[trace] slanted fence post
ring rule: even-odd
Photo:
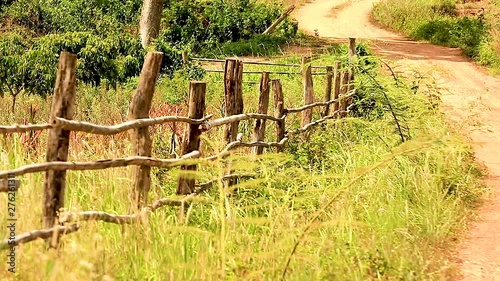
[[[269,105],[269,94],[270,90],[269,85],[270,81],[268,72],[263,72],[260,84],[260,90],[258,112],[260,114],[267,114]],[[266,121],[265,119],[256,119],[253,135],[253,141],[263,141],[265,137]],[[252,149],[254,154],[259,155],[263,153],[263,147],[255,147]]]
[[[59,117],[67,119],[72,119],[74,114],[75,99],[76,93],[76,70],[77,56],[67,52],[62,52],[59,59],[59,63],[50,116],[50,122],[52,125],[55,121],[55,117]],[[65,206],[64,205],[66,170],[58,171],[50,170],[45,173],[44,194],[43,219],[42,220],[43,228],[52,228],[56,223],[58,211]],[[61,161],[67,161],[68,155],[70,131],[53,128],[49,132],[47,142],[47,147],[46,162]],[[55,247],[58,241],[52,241],[51,246]]]
[[[333,81],[334,79],[334,84],[333,88],[334,88],[333,92],[334,92],[333,98],[335,99],[339,99],[341,87],[341,69],[340,71],[341,63],[337,60],[334,65],[334,76]],[[333,111],[334,113],[338,111],[340,107],[340,102],[338,101],[334,103],[333,104]],[[341,114],[337,113],[336,113],[338,118]]]
[[[189,99],[189,108],[188,117],[194,119],[200,119],[204,117],[205,109],[206,83],[207,82],[194,81],[190,82]],[[181,155],[184,155],[200,148],[200,137],[202,133],[199,124],[187,124],[184,133],[183,142],[181,146]],[[181,175],[178,182],[177,193],[179,195],[187,195],[195,192],[195,179],[188,177],[184,177]],[[181,165],[181,171],[196,171],[196,165]]]
[[[284,98],[282,90],[282,85],[279,79],[275,79],[271,81],[272,90],[274,97],[274,116],[281,119],[284,115]],[[279,142],[285,137],[285,120],[281,120],[283,121],[276,122],[276,141]],[[282,152],[283,149],[281,147],[277,147],[277,152]]]
[[[314,95],[312,75],[311,67],[310,63],[311,59],[310,57],[302,57],[302,74],[303,78],[304,96],[304,105],[310,104],[314,102]],[[312,122],[312,116],[313,108],[302,111],[301,127],[302,127]]]
[[[128,115],[129,120],[148,118],[156,83],[162,63],[163,53],[159,52],[148,52],[140,75],[139,84],[130,104]],[[150,172],[151,168],[148,166],[133,166],[133,186],[131,194],[131,203],[134,207],[139,209],[147,203],[148,194],[151,184],[151,177]],[[133,156],[142,156],[151,157],[151,140],[148,127],[144,127],[132,130],[130,134],[131,138],[133,152],[132,153]]]
[[[333,75],[333,69],[331,66],[327,66],[326,69],[326,75],[325,94],[325,102],[327,102],[331,100],[332,89]],[[329,104],[325,106],[324,110],[321,115],[323,117],[328,116],[330,111],[330,106]]]

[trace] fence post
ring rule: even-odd
[[[225,62],[224,78],[225,94],[225,110],[226,116],[236,115],[243,113],[242,81],[243,75],[243,62],[238,60],[230,59]],[[228,144],[237,140],[239,121],[238,121],[225,125],[224,134],[224,138]],[[236,184],[238,179],[231,178],[225,182],[226,187]],[[227,169],[229,174],[231,173],[230,164],[228,162]]]
[[[347,88],[348,93],[352,93],[350,92],[354,90],[354,81],[355,77],[354,70],[353,68],[350,68],[349,73],[349,81],[348,90]],[[351,105],[353,101],[353,97],[349,97],[347,102],[347,106],[349,106]]]
[[[225,64],[224,80],[225,92],[225,110],[226,116],[229,116],[239,114],[243,112],[242,86],[243,64],[240,60],[228,59]],[[226,125],[224,132],[225,139],[227,143],[231,142],[236,141],[237,136],[238,132],[238,128],[239,122],[234,122]]]
[[[77,56],[68,52],[62,52],[59,59],[59,63],[50,116],[50,123],[55,122],[55,117],[59,117],[67,119],[72,119],[74,114],[74,110],[76,90],[76,70]],[[42,220],[43,228],[51,228],[56,224],[57,212],[64,206],[66,170],[57,171],[51,170],[46,172],[44,186],[44,195],[43,218]],[[70,131],[53,128],[49,132],[47,143],[47,147],[46,162],[61,161],[67,161],[68,155],[69,141]],[[55,247],[57,244],[57,238],[56,241],[52,241],[51,246]]]
[[[268,72],[263,72],[260,84],[260,91],[258,111],[259,114],[267,114],[269,105],[269,91],[270,93],[269,84],[270,81]],[[265,137],[266,121],[265,119],[256,119],[253,135],[253,141],[263,141]],[[259,155],[263,153],[263,147],[255,147],[252,149],[254,154]]]
[[[310,62],[312,58],[308,57],[302,57],[302,73],[303,77],[304,97],[304,105],[310,104],[314,102],[314,95],[312,75]],[[302,111],[301,127],[302,127],[312,122],[312,108]]]
[[[333,73],[333,69],[331,66],[327,66],[326,69],[326,76],[325,95],[325,102],[327,102],[331,100],[332,88]],[[329,104],[325,106],[324,110],[321,115],[323,117],[328,116],[330,111],[330,106]]]
[[[206,82],[194,81],[190,81],[189,100],[189,108],[188,117],[194,119],[200,119],[204,117],[205,109]],[[181,146],[181,155],[184,155],[200,148],[200,137],[202,133],[199,124],[187,124],[184,133],[183,142]],[[195,180],[191,178],[186,178],[181,175],[178,182],[177,193],[179,195],[187,195],[195,192]],[[181,171],[196,171],[196,165],[181,165]]]
[[[284,98],[282,90],[282,86],[279,79],[273,79],[271,83],[274,99],[274,108],[275,106],[274,116],[281,119],[284,115]],[[279,142],[285,137],[285,120],[281,120],[283,121],[276,122],[276,141]],[[276,152],[282,152],[282,148],[278,147]]]
[[[163,55],[161,52],[148,52],[140,75],[139,84],[130,104],[128,115],[129,120],[148,118],[156,83],[161,66]],[[131,194],[131,204],[135,204],[135,208],[140,208],[147,203],[148,195],[151,183],[150,166],[133,166],[133,188]],[[131,138],[133,153],[134,156],[151,156],[151,140],[148,127],[144,127],[132,130],[130,134]]]
[[[187,51],[183,50],[185,51],[182,51],[182,56],[183,66],[186,66],[188,64],[188,60]]]
[[[340,69],[341,65],[339,61],[336,61],[334,65],[334,87],[333,85],[334,90],[334,94],[333,98],[336,99],[338,99],[340,95],[341,85],[341,73]],[[340,102],[338,101],[333,104],[333,111],[334,113],[339,110],[340,106]],[[339,115],[339,113],[337,113],[337,118]]]
[[[340,94],[340,117],[344,117],[346,116],[346,112],[345,111],[347,107],[347,100],[345,97],[348,92],[349,82],[349,73],[348,71],[344,71],[342,75],[342,82]]]
[[[348,49],[349,63],[352,63],[353,61],[353,59],[356,55],[356,38],[349,38],[349,45]]]

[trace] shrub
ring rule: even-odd
[[[163,19],[164,31],[161,36],[164,41],[176,44],[187,44],[193,46],[195,50],[199,50],[203,47],[210,48],[225,42],[233,42],[244,39],[250,39],[257,33],[261,33],[279,16],[281,12],[278,6],[267,4],[262,4],[247,0],[236,0],[230,1],[215,0],[211,1],[196,1],[182,2],[172,1],[163,12]],[[294,36],[297,31],[297,26],[287,19],[280,27],[277,33],[286,37]]]
[[[455,5],[455,1],[449,0],[433,0],[429,1],[419,0],[386,0],[376,5],[374,11],[375,18],[384,25],[389,26],[403,32],[413,38],[419,40],[427,40],[435,44],[462,48],[465,54],[472,57],[478,57],[481,43],[488,34],[487,29],[482,18],[457,17]]]
[[[141,3],[141,0],[128,0],[124,1],[116,0],[17,0],[6,10],[6,14],[13,20],[13,22],[31,29],[40,34],[67,32],[88,31],[92,31],[97,34],[107,33],[122,29],[127,24],[136,24]]]
[[[423,39],[435,44],[442,44],[454,47],[459,47],[463,49],[465,54],[469,56],[474,57],[478,55],[480,43],[484,39],[484,35],[487,34],[483,22],[478,19],[473,19],[465,17],[463,18],[448,18],[430,21],[419,26],[411,35],[414,39]]]

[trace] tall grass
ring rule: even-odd
[[[207,192],[201,201],[190,205],[186,215],[181,218],[177,210],[166,208],[154,213],[145,224],[124,227],[98,222],[85,222],[78,232],[63,238],[63,248],[58,252],[46,250],[42,240],[19,247],[16,275],[1,270],[0,277],[9,280],[222,280],[279,280],[286,268],[286,280],[440,280],[453,273],[448,257],[450,241],[458,235],[465,225],[467,216],[481,189],[479,169],[474,165],[470,148],[444,120],[433,102],[422,92],[403,86],[396,87],[391,79],[378,74],[377,66],[373,64],[371,72],[385,89],[395,110],[404,117],[405,126],[411,129],[411,139],[402,145],[394,127],[392,115],[386,112],[383,102],[372,89],[370,79],[362,74],[357,76],[357,86],[363,94],[355,98],[358,104],[373,102],[373,108],[365,113],[364,118],[351,118],[333,121],[313,131],[307,141],[299,136],[292,138],[284,154],[267,153],[257,158],[249,157],[246,150],[238,150],[231,160],[236,173],[252,174],[255,178],[241,182],[231,190],[225,190],[220,184]],[[68,172],[66,206],[69,211],[102,210],[114,213],[127,213],[130,169],[110,169],[101,171]],[[120,90],[99,94],[99,90],[80,86],[76,117],[99,123],[119,122],[132,89],[127,86]],[[38,228],[40,224],[43,174],[32,174],[22,177],[23,185],[18,194],[18,233]],[[131,150],[125,135],[111,144],[91,136],[75,148],[70,148],[70,159],[82,160],[123,156]],[[42,139],[36,153],[28,157],[18,136],[0,138],[0,169],[7,169],[34,162],[43,162],[44,143]],[[154,176],[151,199],[172,195],[178,171],[163,172],[163,177]],[[204,78],[208,83],[208,112],[220,113],[222,86],[215,73]],[[282,76],[287,107],[300,105],[301,100],[300,76]],[[163,104],[169,93],[186,85],[187,79],[178,76],[173,80],[165,79],[160,83],[153,108]],[[224,171],[224,161],[203,164],[196,177],[202,181],[219,177]],[[244,84],[245,112],[256,111],[258,85]],[[202,139],[204,154],[223,147],[219,132],[211,132]],[[330,54],[316,59],[314,63],[331,64],[336,57]],[[324,78],[314,77],[317,97],[322,93]],[[252,123],[248,122],[240,127],[248,139]],[[21,118],[22,112],[13,117],[0,116],[0,123]],[[39,109],[46,114],[49,102],[38,100]],[[0,99],[0,108],[8,108],[9,100]],[[0,208],[6,209],[6,198],[1,197]],[[265,70],[258,66],[247,66],[249,70]],[[289,127],[299,122],[297,118],[289,121]],[[7,216],[1,211],[0,220],[5,221]],[[273,127],[269,126],[268,136],[272,135]],[[256,75],[244,79],[257,79]]]

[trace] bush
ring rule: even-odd
[[[419,26],[411,35],[414,39],[423,39],[435,44],[442,44],[454,47],[459,47],[463,49],[465,54],[472,57],[478,56],[479,51],[479,47],[484,37],[484,34],[487,34],[483,22],[478,19],[472,19],[464,17],[466,18],[448,18],[427,22]]]
[[[214,0],[212,1],[192,1],[186,2],[176,1],[172,1],[163,12],[163,19],[164,31],[161,36],[164,41],[179,45],[192,45],[196,51],[204,48],[211,48],[225,42],[234,42],[251,38],[256,34],[261,33],[280,15],[281,11],[278,6],[258,3],[247,0],[236,0],[230,1]],[[297,25],[288,20],[280,25],[280,29],[276,33],[287,38],[295,35],[297,31]]]
[[[280,45],[285,44],[288,40],[285,38],[280,36],[268,35],[256,35],[250,39],[244,39],[234,42],[227,42],[222,44],[219,49],[221,55],[238,56],[245,56],[249,55],[258,56],[268,56],[279,53],[281,50]],[[209,56],[214,54],[212,51]]]
[[[123,29],[124,25],[131,24],[136,25],[138,15],[142,0],[128,0],[124,1],[116,0],[17,0],[6,10],[6,14],[13,20],[13,22],[31,29],[37,33],[42,34],[68,32],[85,32],[92,31],[97,34],[110,33],[114,33],[118,30]]]
[[[17,36],[3,40],[0,44],[0,63],[1,69],[0,78],[6,88],[9,84],[15,86],[19,91],[23,90],[30,94],[46,95],[52,91],[55,81],[59,52],[66,51],[76,54],[79,60],[77,68],[77,77],[80,81],[94,85],[100,85],[104,79],[114,86],[118,83],[126,81],[130,77],[138,75],[143,62],[144,52],[138,40],[130,36],[111,36],[104,38],[94,35],[88,32],[71,32],[69,33],[47,35],[27,43]]]
[[[479,18],[457,17],[455,5],[455,1],[449,0],[434,0],[430,1],[418,0],[386,0],[376,5],[374,9],[374,15],[377,20],[384,25],[389,26],[408,35],[414,39],[421,40],[427,40],[435,44],[462,48],[467,56],[478,57],[480,45],[484,40],[488,33],[483,20]]]

